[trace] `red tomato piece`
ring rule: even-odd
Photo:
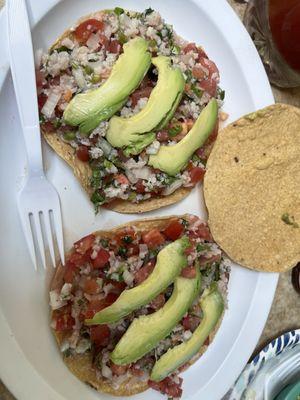
[[[98,312],[114,303],[119,296],[118,294],[114,293],[109,293],[104,299],[98,300],[92,300],[89,304],[84,314],[85,314],[85,318],[89,319],[94,317],[94,315]]]
[[[191,178],[191,183],[195,185],[197,183],[203,180],[204,174],[205,174],[205,170],[203,168],[199,167],[194,167],[189,170],[190,180]]]
[[[136,192],[140,194],[144,194],[145,192],[145,187],[142,179],[139,179],[135,185],[136,189]]]
[[[60,332],[65,331],[72,330],[73,325],[74,327],[75,322],[74,318],[70,315],[72,314],[62,314],[57,316],[56,321],[55,330]]]
[[[204,79],[206,75],[203,69],[199,66],[195,66],[194,68],[193,66],[192,72],[193,76],[197,79],[200,80]]]
[[[104,27],[104,23],[101,21],[92,18],[87,20],[83,22],[79,25],[76,28],[74,33],[76,38],[78,42],[82,43],[86,43],[87,39],[88,40],[92,33],[95,33],[99,31],[103,31]]]
[[[100,34],[99,37],[99,42],[103,48],[104,47],[107,51],[109,44],[109,40],[106,35],[102,34]]]
[[[206,92],[212,97],[213,97],[216,95],[217,85],[217,81],[213,79],[207,78],[209,79],[203,79],[199,84],[200,88]]]
[[[178,219],[174,220],[173,219],[163,232],[164,235],[169,239],[174,240],[174,241],[178,239],[182,233],[184,229],[183,225],[180,223]]]
[[[168,140],[169,139],[169,135],[167,131],[163,130],[157,133],[156,138],[159,142],[164,142]]]
[[[38,89],[41,89],[44,85],[46,81],[45,80],[45,73],[38,69],[35,71],[36,79],[36,85]]]
[[[128,365],[117,365],[112,362],[110,363],[110,367],[111,369],[113,374],[118,376],[123,375],[126,373],[129,367]]]
[[[41,110],[46,102],[48,97],[46,94],[42,93],[38,95],[38,106],[39,110]],[[44,127],[44,124],[43,125]]]
[[[209,228],[205,225],[203,224],[198,226],[195,232],[196,236],[200,238],[208,241],[212,241],[212,237]]]
[[[196,277],[196,267],[194,266],[189,266],[184,268],[183,268],[181,272],[181,276],[185,278],[192,279]]]
[[[121,51],[122,47],[119,41],[117,40],[111,40],[109,44],[107,49],[110,53],[119,54]]]
[[[92,259],[92,265],[94,269],[99,269],[104,268],[107,263],[108,263],[110,256],[109,252],[106,250],[102,248],[101,248],[98,253],[95,259]]]
[[[149,98],[149,97],[151,93],[153,88],[149,86],[147,87],[138,89],[132,94],[130,98],[132,103],[132,106],[135,107],[140,99],[143,98]]]
[[[81,254],[75,251],[69,256],[69,262],[73,264],[77,267],[79,267],[81,266],[88,261],[89,261],[89,255],[87,254]]]
[[[168,397],[175,398],[180,398],[182,394],[182,390],[181,388],[182,382],[182,378],[177,378],[179,379],[179,383],[175,383],[171,378],[167,377],[165,379],[159,382],[155,382],[150,380],[148,382],[149,387],[162,393],[162,394],[166,394]]]
[[[198,48],[195,43],[189,43],[184,47],[183,52],[186,53],[187,53],[191,51],[196,52],[198,51]]]
[[[109,342],[110,336],[110,330],[108,326],[104,324],[105,325],[100,325],[92,326],[90,329],[90,333],[91,341],[95,343],[98,346],[102,346],[102,347],[106,346]]]
[[[89,153],[88,147],[83,145],[80,145],[77,150],[76,153],[77,156],[79,160],[84,162],[88,162],[90,158]]]
[[[148,232],[142,234],[142,238],[144,243],[150,248],[153,248],[158,246],[164,243],[165,241],[165,239],[161,232],[157,229],[153,229]]]
[[[75,275],[76,268],[75,264],[72,263],[68,261],[67,262],[65,267],[64,278],[65,283],[73,283],[73,282]]]
[[[210,144],[208,143],[213,143],[216,139],[218,134],[219,124],[219,120],[217,119],[215,126],[212,132],[209,136],[206,142],[206,143]]]
[[[195,329],[199,326],[200,322],[200,318],[196,316],[188,315],[182,319],[182,324],[185,329],[185,330],[189,330],[193,332],[195,331]]]
[[[85,280],[84,287],[84,291],[85,293],[93,295],[94,294],[98,294],[100,290],[100,288],[96,280],[96,279],[89,278]]]
[[[155,310],[157,310],[161,308],[165,303],[165,297],[163,293],[160,294],[150,302],[150,307]]]
[[[137,271],[134,276],[134,279],[137,284],[137,285],[141,283],[150,275],[154,268],[155,267],[156,259],[154,259],[150,261],[144,266]]]
[[[132,374],[133,375],[139,377],[143,376],[144,374],[144,373],[141,369],[134,365],[133,364],[130,368],[130,370]]]
[[[95,239],[95,235],[91,234],[85,237],[74,243],[74,247],[76,251],[77,252],[81,254],[85,254],[92,246],[94,243]]]
[[[123,174],[117,174],[119,175],[115,175],[115,179],[118,183],[122,185],[123,184],[127,185],[128,183],[129,185],[129,181],[127,177]]]
[[[127,286],[125,282],[120,282],[112,280],[107,280],[107,283],[109,283],[113,285],[114,287],[115,288],[111,290],[113,291],[111,292],[106,296],[109,297],[111,295],[118,295],[117,297],[125,290],[126,286]],[[115,301],[114,299],[113,302]]]

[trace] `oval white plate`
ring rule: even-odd
[[[22,183],[25,172],[25,156],[11,80],[7,73],[6,41],[2,40],[0,44],[1,54],[0,77],[0,118],[1,124],[0,147],[0,177],[1,185],[0,232],[1,236],[0,245],[1,262],[0,275],[0,344],[1,354],[0,373],[2,378],[19,400],[64,399],[81,400],[104,399],[112,397],[97,393],[83,384],[70,374],[62,362],[49,328],[47,289],[50,277],[42,271],[34,274],[23,238],[15,204],[16,194]],[[226,90],[225,109],[230,115],[230,120],[234,120],[243,114],[273,103],[273,97],[262,65],[254,47],[241,23],[226,2],[221,0],[163,0],[124,0],[120,1],[110,0],[47,0],[41,1],[29,0],[30,11],[35,47],[48,47],[61,32],[79,17],[98,9],[115,7],[121,3],[124,8],[142,10],[150,5],[161,12],[168,22],[174,24],[175,30],[185,38],[203,45],[209,55],[217,64],[221,73],[221,87]],[[278,278],[276,274],[258,273],[233,265],[229,286],[229,306],[220,329],[214,341],[202,358],[184,374],[184,388],[183,399],[219,400],[237,377],[253,350],[265,323],[273,297]],[[66,165],[44,145],[45,163],[48,176],[57,188],[61,196],[66,243],[69,247],[75,240],[95,229],[111,227],[138,217],[103,211],[95,217],[92,206]],[[205,217],[205,209],[200,191],[195,190],[188,198],[176,205],[147,214],[147,216],[170,214],[195,213]],[[161,399],[160,395],[150,390],[133,398],[136,399]],[[2,12],[0,27],[1,38],[5,37],[4,17]]]

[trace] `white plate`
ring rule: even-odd
[[[0,373],[2,378],[19,400],[69,399],[78,400],[106,399],[111,397],[96,392],[84,385],[69,373],[62,361],[49,328],[47,288],[50,279],[41,271],[35,274],[31,265],[21,230],[15,203],[16,193],[21,186],[25,171],[25,158],[11,79],[6,76],[7,68],[6,43],[3,39],[0,44],[1,55],[0,80],[3,84],[0,94],[0,118],[1,124],[0,147],[0,180],[2,184],[0,216],[0,252],[1,256],[0,281],[0,344],[1,354]],[[79,17],[95,10],[121,5],[129,9],[144,9],[150,5],[161,12],[168,22],[173,23],[176,31],[185,38],[203,45],[211,58],[217,63],[221,73],[221,87],[226,90],[225,110],[230,113],[230,120],[274,102],[265,73],[255,49],[241,23],[226,2],[221,0],[163,0],[121,0],[66,0],[59,2],[55,0],[29,1],[35,46],[45,48],[69,25]],[[273,297],[278,278],[276,274],[256,273],[234,265],[229,286],[229,306],[220,329],[214,341],[202,358],[184,374],[184,388],[183,399],[219,400],[239,374],[253,350],[265,323]],[[69,168],[44,145],[45,161],[48,176],[57,188],[61,196],[65,231],[66,245],[95,229],[111,227],[137,217],[105,211],[95,217],[92,207]],[[148,216],[189,212],[206,216],[200,191],[195,190],[190,196],[180,203],[164,209],[149,213]],[[134,399],[160,399],[160,395],[150,390]],[[0,37],[5,38],[4,17],[2,13],[0,27]]]

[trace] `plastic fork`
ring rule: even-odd
[[[57,192],[45,176],[43,168],[37,99],[34,60],[30,28],[25,0],[7,0],[8,43],[9,49],[11,70],[21,124],[23,132],[28,164],[28,175],[24,186],[18,195],[18,209],[24,233],[32,261],[36,270],[38,263],[38,252],[44,268],[46,268],[46,259],[45,250],[47,242],[52,263],[55,268],[55,244],[54,231],[61,261],[64,265],[64,250],[60,200]]]

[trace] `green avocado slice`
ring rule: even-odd
[[[180,277],[176,278],[172,295],[162,308],[152,314],[136,318],[132,323],[111,354],[111,360],[118,365],[124,365],[134,362],[142,357],[156,347],[160,340],[165,338],[182,318],[191,305],[199,291],[201,282],[201,276],[197,267],[197,274],[195,278],[191,279]]]
[[[154,381],[160,381],[181,366],[187,362],[196,354],[197,354],[204,342],[215,327],[223,312],[224,307],[223,298],[214,284],[202,297],[200,300],[200,305],[204,315],[202,321],[189,340],[168,350],[155,364],[151,373],[150,379]]]
[[[153,271],[146,280],[139,285],[130,289],[123,291],[117,300],[110,306],[100,311],[94,315],[93,319],[88,319],[84,322],[88,325],[104,324],[116,322],[133,311],[147,304],[168,287],[180,273],[183,268],[187,265],[187,257],[184,253],[184,250],[188,248],[190,244],[188,237],[184,236],[168,245],[159,252],[157,258],[157,262]]]
[[[125,148],[127,153],[131,152],[136,155],[136,142],[139,142],[139,152],[149,144],[149,137],[150,133],[154,139],[156,135],[152,132],[161,129],[165,126],[172,117],[181,99],[185,83],[184,77],[180,69],[172,66],[170,58],[165,56],[159,56],[152,59],[152,63],[158,68],[158,80],[156,85],[152,91],[147,104],[144,109],[132,117],[126,118],[115,116],[110,120],[106,137],[112,146],[120,148]]]
[[[176,175],[188,162],[195,151],[204,144],[211,133],[216,123],[218,115],[218,105],[216,99],[213,98],[203,110],[200,114],[193,127],[183,139],[175,145],[169,146],[161,146],[157,154],[150,156],[148,163],[149,165],[162,171],[172,176]]]
[[[151,64],[151,56],[148,51],[148,44],[146,40],[140,37],[136,37],[128,42],[124,46],[124,53],[120,55],[117,61],[113,67],[109,77],[103,85],[96,89],[88,90],[87,92],[78,94],[71,100],[64,112],[63,117],[66,123],[73,126],[79,126],[81,132],[86,134],[98,126],[100,122],[109,118],[123,106],[129,96],[138,86],[148,70]]]

